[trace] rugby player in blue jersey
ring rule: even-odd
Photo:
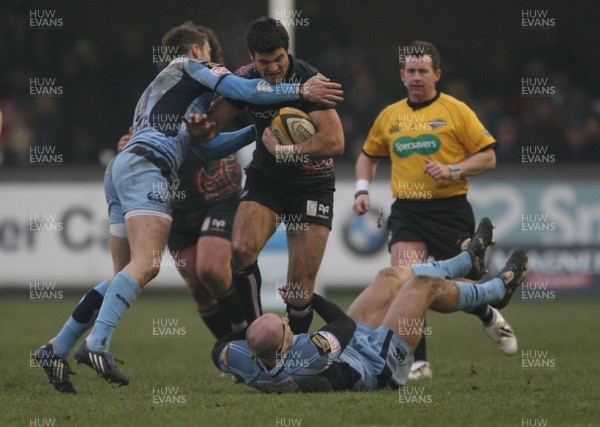
[[[189,148],[216,152],[222,157],[253,141],[256,135],[252,126],[230,134],[217,136],[208,143],[193,141],[180,125],[182,118],[191,113],[195,100],[214,91],[235,99],[270,104],[283,100],[306,99],[331,105],[342,100],[340,86],[319,76],[303,84],[283,84],[278,88],[261,79],[248,80],[239,78],[218,64],[210,63],[210,48],[206,36],[188,25],[171,29],[162,40],[165,45],[176,46],[183,56],[173,60],[154,80],[142,94],[135,111],[132,138],[107,169],[105,184],[111,227],[111,249],[115,273],[111,280],[103,282],[87,294],[83,299],[103,299],[91,333],[75,352],[75,361],[88,365],[109,382],[127,386],[129,380],[115,367],[113,355],[108,351],[112,334],[118,322],[140,293],[142,287],[158,274],[163,251],[166,245],[172,220],[170,193],[176,186],[177,179],[176,172]],[[70,370],[59,339],[40,348],[35,357],[57,390],[75,392],[67,376]],[[67,348],[79,330],[90,325],[75,321],[63,331]],[[208,123],[205,129],[211,137],[215,136],[214,126]]]
[[[269,313],[261,316],[245,330],[233,332],[216,343],[212,353],[213,362],[221,371],[231,374],[239,381],[264,392],[327,391],[349,390],[364,391],[399,387],[406,383],[413,359],[413,352],[421,338],[427,309],[447,313],[469,309],[488,303],[498,309],[505,308],[514,291],[523,281],[527,271],[527,256],[521,248],[516,250],[496,278],[481,284],[448,280],[457,277],[464,277],[470,273],[476,278],[485,275],[484,257],[486,248],[492,244],[492,226],[490,220],[484,217],[467,250],[449,260],[406,267],[389,267],[380,271],[373,282],[361,293],[346,312],[315,293],[312,307],[328,323],[315,333],[294,335],[290,328],[288,318]]]

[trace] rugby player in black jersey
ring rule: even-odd
[[[232,263],[234,284],[244,305],[248,323],[261,315],[260,293],[261,279],[257,261],[258,255],[271,236],[282,223],[286,230],[289,255],[287,279],[283,294],[291,328],[294,333],[303,333],[308,331],[313,315],[311,303],[316,276],[319,269],[332,223],[335,180],[332,157],[343,154],[344,147],[343,129],[337,113],[332,107],[303,100],[267,105],[256,105],[220,97],[213,105],[208,115],[219,126],[230,121],[245,108],[250,114],[263,141],[258,141],[250,165],[246,168],[247,178],[234,223],[232,243]],[[270,83],[283,82],[302,83],[319,73],[313,66],[291,55],[288,33],[279,22],[271,18],[263,17],[250,24],[247,41],[252,63],[239,69],[237,75],[249,79],[262,77]],[[298,108],[308,114],[316,129],[314,136],[292,147],[278,145],[269,128],[272,119],[283,106]]]

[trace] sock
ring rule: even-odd
[[[471,257],[468,252],[464,251],[458,255],[450,259],[443,261],[436,261],[432,263],[424,264],[415,264],[410,267],[414,275],[427,275],[441,278],[450,279],[457,277],[463,277],[469,273],[472,267],[472,262]]]
[[[219,339],[233,331],[229,319],[222,309],[217,305],[206,311],[198,311],[202,319],[208,328],[215,337]]]
[[[94,351],[108,351],[112,334],[118,322],[122,316],[135,300],[141,291],[139,286],[127,272],[120,271],[113,279],[107,290],[95,324],[90,334],[86,339],[87,344],[90,349]]]
[[[253,264],[241,270],[237,269],[232,265],[233,277],[233,285],[237,292],[244,312],[247,323],[249,324],[262,314],[262,309],[260,297],[260,292],[262,280],[259,268],[256,260]]]
[[[472,314],[478,316],[482,322],[486,325],[488,325],[492,322],[494,315],[492,310],[490,306],[488,305],[482,305],[470,311],[467,313]]]
[[[307,333],[309,329],[313,319],[314,313],[312,306],[312,300],[306,304],[300,307],[287,304],[286,309],[286,313],[288,314],[289,324],[291,330],[295,334]]]
[[[500,278],[495,278],[482,284],[476,284],[461,282],[454,282],[458,288],[459,298],[457,310],[471,310],[477,307],[485,304],[498,302],[504,297],[506,290],[504,283]]]
[[[228,324],[230,321],[232,330],[238,330],[244,328],[247,324],[245,317],[244,311],[242,307],[240,299],[235,287],[231,286],[231,288],[223,294],[215,297],[221,310],[228,318]]]
[[[418,344],[413,353],[414,353],[414,360],[417,361],[427,361],[426,346],[426,336],[427,335],[423,334]]]
[[[61,358],[66,359],[70,351],[77,341],[93,324],[97,316],[99,310],[102,304],[103,298],[109,285],[109,281],[104,281],[86,293],[62,328],[57,335],[49,341],[53,346],[54,353]]]

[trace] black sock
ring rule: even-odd
[[[74,310],[72,314],[73,319],[80,323],[84,324],[90,322],[95,311],[99,311],[101,307],[104,298],[96,289],[92,289],[86,293],[86,294]]]
[[[217,305],[207,311],[198,311],[202,319],[208,328],[214,336],[218,339],[233,331],[228,317],[220,307]]]
[[[251,265],[243,269],[236,269],[232,264],[233,280],[233,286],[236,290],[240,300],[248,325],[262,314],[262,309],[260,297],[260,292],[262,280],[259,268],[256,261]]]
[[[414,360],[417,361],[427,361],[426,346],[426,336],[427,335],[423,334],[417,346],[414,351]]]
[[[493,320],[493,311],[492,311],[490,306],[488,305],[482,305],[469,312],[471,314],[478,316],[483,323],[487,325],[488,324]]]
[[[289,325],[293,333],[296,334],[306,333],[308,332],[313,319],[314,313],[312,306],[312,300],[306,304],[302,306],[295,306],[287,304],[286,308],[286,312],[288,315]]]
[[[215,297],[222,312],[226,314],[231,324],[232,328],[236,330],[241,329],[247,325],[245,318],[245,315],[238,293],[233,285],[226,293]]]

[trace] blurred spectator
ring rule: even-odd
[[[521,142],[519,128],[517,121],[511,118],[505,118],[498,121],[492,134],[496,139],[498,143],[496,150],[496,155],[498,164],[501,165],[508,163],[521,163]]]
[[[99,154],[104,150],[113,150],[114,140],[130,126],[136,102],[145,85],[157,73],[151,50],[160,45],[160,36],[172,26],[191,18],[214,28],[221,37],[229,66],[234,69],[248,61],[244,37],[247,23],[267,10],[253,9],[251,1],[245,8],[217,8],[206,22],[192,13],[156,4],[157,19],[138,20],[127,18],[129,10],[135,16],[135,6],[119,5],[119,20],[110,26],[104,19],[112,13],[85,14],[86,6],[73,3],[56,11],[64,20],[65,26],[58,30],[36,30],[29,27],[30,7],[45,8],[22,0],[5,0],[0,6],[0,105],[4,114],[3,134],[0,138],[0,164],[27,165],[29,144],[54,146],[64,156],[66,165],[99,164]],[[488,47],[467,31],[456,33],[456,42],[448,43],[443,60],[445,77],[440,90],[463,100],[472,107],[499,142],[498,162],[518,162],[522,145],[541,145],[568,162],[591,162],[600,160],[600,104],[594,64],[583,45],[570,43],[566,32],[534,31],[516,40],[500,39]],[[343,84],[346,101],[337,108],[345,126],[346,152],[338,161],[352,164],[377,113],[386,105],[405,96],[398,82],[398,41],[426,36],[383,25],[359,25],[360,17],[352,15],[361,5],[340,9],[342,3],[307,0],[298,5],[301,19],[296,32],[297,56],[317,65],[324,74]],[[30,79],[37,77],[55,78],[64,91],[61,97],[35,97],[30,94]],[[525,96],[523,78],[541,78],[555,92],[546,97]],[[477,57],[477,63],[486,64],[485,73],[464,59],[466,54]],[[561,27],[581,25],[561,18]],[[464,42],[474,49],[464,54]],[[431,30],[434,39],[443,33]],[[206,8],[217,3],[207,0]]]

